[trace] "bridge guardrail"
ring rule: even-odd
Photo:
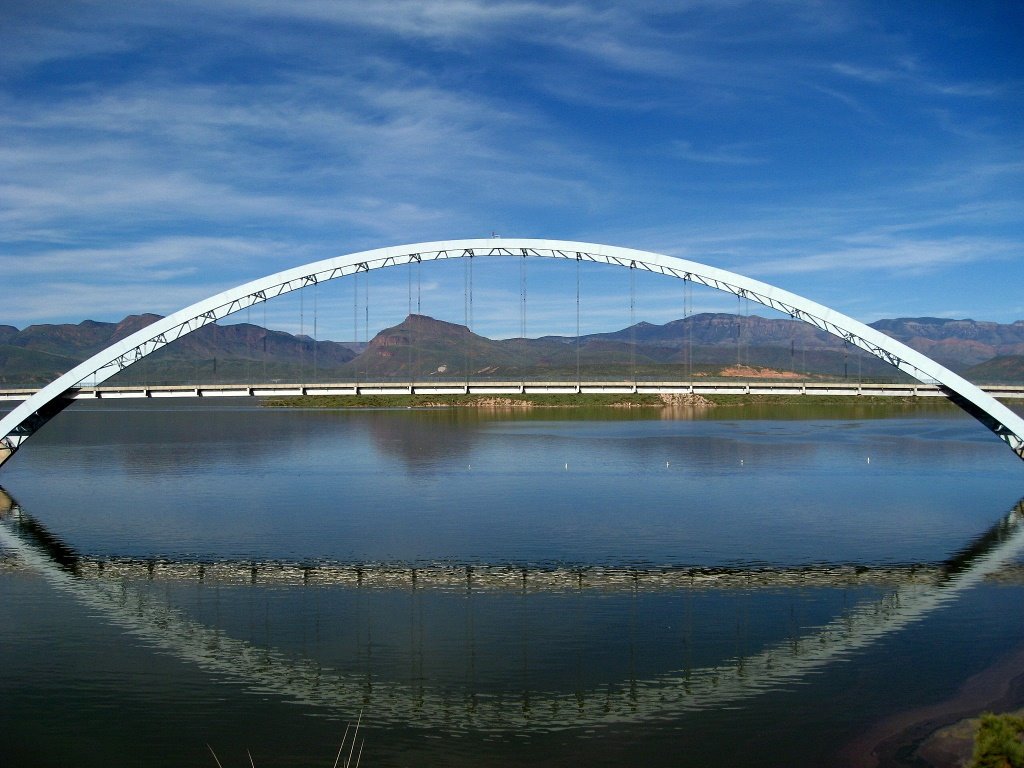
[[[926,384],[889,384],[842,382],[713,381],[685,382],[606,381],[594,382],[531,381],[527,382],[420,382],[407,383],[387,382],[348,382],[305,384],[296,383],[118,386],[86,387],[71,391],[70,398],[77,400],[216,397],[287,397],[325,395],[336,396],[387,395],[501,395],[588,394],[695,394],[918,397],[945,397],[939,386]],[[991,385],[980,388],[994,397],[1002,399],[1024,399],[1024,385]],[[19,402],[33,395],[37,389],[0,389],[0,401]]]

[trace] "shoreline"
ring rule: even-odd
[[[264,398],[261,402],[262,407],[289,408],[357,409],[406,408],[439,409],[472,408],[482,409],[599,408],[668,410],[679,409],[694,411],[723,407],[761,406],[770,407],[796,407],[810,405],[843,405],[887,409],[908,409],[956,411],[956,406],[943,398],[926,398],[910,396],[780,395],[742,394],[709,395],[691,394],[570,394],[457,395],[312,395]]]
[[[874,724],[859,736],[846,744],[838,754],[838,764],[844,768],[896,768],[909,765],[936,768],[969,764],[978,717],[985,712],[1000,714],[1020,714],[1024,705],[1024,646],[996,660],[992,665],[968,678],[954,695],[940,702],[899,712]]]

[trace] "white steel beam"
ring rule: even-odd
[[[1019,458],[1024,459],[1024,420],[984,391],[926,356],[868,326],[820,304],[771,285],[731,272],[680,258],[621,247],[579,242],[514,238],[443,241],[388,247],[330,258],[269,275],[228,290],[175,312],[101,351],[38,391],[0,420],[0,465],[10,457],[25,441],[68,404],[67,393],[90,383],[94,386],[172,341],[240,310],[306,286],[375,269],[441,259],[495,257],[538,257],[602,263],[650,272],[697,283],[753,301],[810,324],[868,352],[926,384],[936,384],[945,395],[1001,438]]]

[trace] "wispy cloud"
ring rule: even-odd
[[[767,162],[767,158],[751,153],[749,144],[741,144],[723,145],[702,150],[696,149],[690,141],[680,141],[673,142],[670,150],[673,154],[687,161],[717,165],[755,165]]]
[[[279,250],[280,244],[238,238],[186,237],[165,237],[139,243],[127,243],[103,247],[54,249],[33,253],[31,257],[5,265],[5,274],[10,280],[58,275],[78,274],[83,281],[108,281],[113,277],[125,282],[143,280],[157,283],[198,274],[202,263],[214,261],[226,265],[243,266],[247,260]]]
[[[892,85],[917,89],[937,95],[970,98],[990,98],[1005,95],[1006,89],[1004,85],[982,82],[958,81],[946,81],[929,72],[916,61],[903,59],[886,68],[845,62],[836,62],[831,65],[832,71],[846,78],[877,86]]]
[[[833,275],[866,271],[919,276],[936,270],[953,267],[965,267],[973,262],[1008,258],[1017,251],[1018,244],[989,239],[957,237],[938,240],[887,240],[875,237],[863,237],[849,240],[844,247],[829,251],[798,256],[786,259],[766,260],[752,267],[755,272],[777,274],[823,272]]]
[[[1004,271],[1020,251],[1020,138],[1005,118],[1020,93],[1013,77],[955,77],[909,36],[890,35],[846,4],[733,2],[638,3],[446,0],[360,2],[312,0],[169,0],[153,4],[16,4],[0,28],[0,262],[5,313],[39,319],[46,305],[74,308],[91,292],[111,312],[134,311],[136,303],[171,309],[167,297],[191,296],[297,263],[383,244],[488,234],[576,237],[644,247],[803,284],[842,274],[927,275],[936,294],[959,268]],[[401,287],[378,291],[383,315],[402,309]],[[650,293],[652,318],[671,304],[669,294]],[[589,316],[612,318],[620,288],[607,288],[608,309]],[[482,309],[489,321],[500,325],[502,311]]]

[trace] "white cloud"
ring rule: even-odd
[[[152,4],[57,4],[17,15],[0,33],[6,68],[0,83],[0,262],[8,279],[2,290],[9,318],[24,299],[8,301],[13,279],[64,305],[55,290],[67,290],[69,307],[99,279],[55,281],[54,276],[88,259],[115,297],[129,285],[157,307],[187,282],[213,286],[361,247],[488,233],[561,236],[638,246],[765,275],[827,276],[867,272],[944,276],[964,265],[1004,265],[1020,248],[1020,146],[985,106],[1013,94],[1009,85],[946,80],[904,40],[882,36],[850,10],[836,4],[732,2],[628,3],[451,0],[356,2],[241,0],[169,0]],[[809,121],[833,154],[838,183],[807,161],[799,136]],[[920,140],[883,131],[895,95],[902,115],[922,115]],[[934,156],[906,164],[898,153],[903,141],[935,148]],[[181,50],[169,55],[155,41],[179,40]],[[837,98],[853,110],[833,115]]]
[[[672,154],[689,161],[717,165],[755,165],[767,162],[766,158],[750,153],[750,144],[735,144],[718,146],[701,150],[694,147],[692,143],[688,141],[679,140],[672,143],[670,150]]]
[[[233,238],[183,236],[159,238],[144,242],[103,247],[53,249],[34,253],[6,264],[4,270],[8,279],[74,274],[82,276],[82,282],[109,281],[112,277],[122,282],[137,282],[141,280],[153,283],[160,283],[199,273],[201,264],[215,260],[219,263],[232,263],[236,266],[243,264],[248,260],[281,249],[280,244]]]
[[[833,63],[831,67],[832,71],[846,78],[878,86],[885,85],[904,86],[944,96],[971,98],[991,98],[1005,95],[1005,89],[1001,86],[986,82],[944,81],[928,71],[918,62],[904,58],[886,67],[855,64],[840,62]]]
[[[761,262],[751,269],[758,274],[777,274],[823,272],[835,274],[869,271],[888,274],[919,275],[950,267],[961,267],[973,262],[1005,258],[1015,249],[1016,245],[997,240],[958,237],[935,240],[884,239],[868,236],[848,239],[846,247],[829,251]]]

